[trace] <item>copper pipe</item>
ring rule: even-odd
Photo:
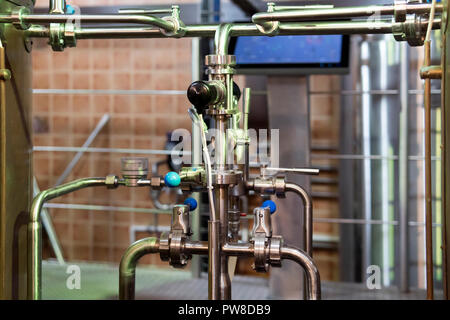
[[[434,300],[433,265],[433,243],[432,220],[432,181],[431,177],[432,173],[431,162],[431,79],[426,77],[425,82],[424,96],[425,112],[425,187],[426,215],[426,268],[427,298],[429,300]],[[425,66],[430,66],[431,41],[429,40],[425,42],[425,60],[424,62]]]
[[[442,79],[442,70],[441,66],[429,66],[421,68],[420,73],[420,77],[423,79]]]

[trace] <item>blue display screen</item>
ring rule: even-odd
[[[286,36],[272,37],[246,36],[238,37],[236,43],[234,53],[236,57],[238,65],[267,64],[340,64],[342,56],[343,35],[318,35],[316,36]]]

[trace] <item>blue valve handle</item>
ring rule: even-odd
[[[262,207],[269,207],[271,215],[272,214],[274,214],[276,212],[277,208],[276,203],[274,201],[270,200],[267,200],[263,202]]]
[[[177,172],[168,172],[165,176],[164,180],[166,185],[167,186],[172,188],[177,187],[180,185],[181,181],[181,179]]]
[[[75,8],[69,4],[66,4],[66,14],[71,15],[75,14]]]
[[[198,204],[196,200],[193,198],[190,197],[188,198],[184,201],[184,204],[189,206],[189,210],[192,211],[193,211],[197,208]]]

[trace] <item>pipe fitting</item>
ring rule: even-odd
[[[163,17],[162,19],[166,21],[171,22],[173,26],[173,30],[171,31],[166,30],[162,28],[160,28],[161,33],[166,36],[168,37],[181,38],[185,35],[186,32],[185,25],[181,19],[180,18],[180,9],[178,5],[173,5],[172,8],[172,14],[171,16]]]
[[[425,38],[425,33],[422,27],[423,20],[422,22],[423,16],[415,14],[410,14],[412,15],[407,15],[405,22],[398,23],[396,22],[392,24],[392,32],[396,41],[407,41],[409,45],[414,46],[423,46]]]
[[[76,35],[75,25],[72,23],[50,23],[49,28],[49,44],[53,50],[59,52],[64,51],[65,48],[70,47],[75,47],[77,42]]]
[[[19,7],[17,8],[12,10],[11,15],[11,20],[16,29],[23,30],[27,30],[30,26],[30,24],[25,22],[23,18],[31,13],[30,9],[26,7]]]

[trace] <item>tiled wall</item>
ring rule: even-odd
[[[77,47],[58,53],[52,52],[44,40],[35,41],[33,49],[33,66],[34,70],[33,87],[37,89],[84,89],[185,90],[191,82],[191,39],[151,39],[147,40],[79,40]],[[191,124],[186,112],[189,105],[185,95],[172,96],[164,95],[118,95],[98,94],[90,95],[34,94],[34,146],[81,146],[102,116],[107,113],[112,118],[95,140],[91,147],[114,148],[163,149],[166,139],[166,133],[177,128],[190,129]],[[89,260],[118,262],[129,243],[129,229],[131,225],[148,225],[153,223],[153,215],[146,213],[50,209],[58,236],[62,244],[65,256],[69,260]],[[52,201],[56,203],[68,203],[145,208],[153,207],[148,195],[148,190],[123,188],[107,191],[104,187],[84,190]],[[313,144],[337,145],[337,117],[332,98],[324,97],[312,100],[312,131]],[[53,186],[75,154],[66,152],[34,152],[34,171],[41,190]],[[134,155],[86,153],[66,181],[89,176],[104,176],[111,173],[120,174],[120,157]],[[337,257],[335,252],[320,252],[316,257],[324,279],[336,279]],[[336,202],[319,200],[314,203],[317,216],[329,216],[338,212]],[[312,77],[312,88],[325,89],[338,83],[338,78]],[[72,5],[106,5],[129,4],[129,1],[72,1]],[[315,232],[337,235],[337,230],[325,224],[315,224]],[[159,257],[148,256],[142,262],[160,264]],[[160,225],[169,225],[169,216],[160,215],[159,220]],[[150,163],[164,158],[160,156],[148,156]],[[134,4],[155,3],[151,1],[133,1]],[[37,1],[38,5],[47,6],[49,1]],[[47,243],[46,257],[52,255]],[[157,1],[161,3],[174,3],[182,1]]]

